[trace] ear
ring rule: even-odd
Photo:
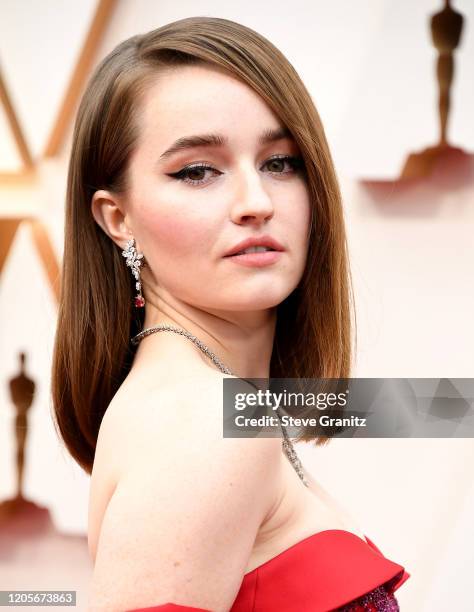
[[[132,236],[132,232],[128,226],[126,215],[122,201],[117,196],[106,190],[99,190],[94,193],[91,203],[91,211],[95,220],[107,235],[119,246],[123,249],[125,244]]]

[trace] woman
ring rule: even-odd
[[[222,438],[222,383],[224,377],[348,377],[351,363],[349,275],[341,198],[323,129],[312,100],[291,64],[271,43],[250,29],[226,19],[197,17],[181,20],[122,42],[101,63],[87,87],[77,115],[69,168],[62,291],[53,367],[53,398],[58,429],[73,457],[92,476],[89,512],[89,549],[95,562],[90,610],[105,610],[320,611],[332,609],[398,610],[393,592],[409,576],[400,565],[385,558],[321,486],[303,469],[288,438]],[[300,439],[321,444],[328,440],[304,432]]]

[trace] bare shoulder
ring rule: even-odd
[[[172,602],[217,611],[229,610],[239,589],[259,528],[275,506],[280,475],[281,440],[273,438],[222,438],[222,378],[206,375],[183,382],[179,390],[168,385],[153,392],[140,406],[130,405],[130,412],[117,405],[104,419],[97,451],[97,480],[114,448],[121,458],[112,463],[116,480],[103,512],[96,535],[96,549],[90,608],[93,612],[130,609]]]
[[[138,459],[141,451],[146,452],[148,442],[156,447],[157,437],[163,437],[162,444],[176,436],[184,435],[186,431],[190,437],[189,444],[199,447],[201,438],[204,434],[222,438],[222,399],[224,378],[234,378],[206,368],[199,372],[179,379],[174,378],[163,383],[142,388],[139,384],[133,383],[120,390],[105,413],[100,429],[97,444],[97,459],[99,463],[105,458],[111,476],[117,481],[120,474],[129,470],[132,463]]]

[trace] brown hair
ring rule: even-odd
[[[99,427],[108,405],[130,369],[135,351],[129,338],[142,329],[144,314],[133,314],[133,280],[118,247],[96,223],[91,211],[91,200],[95,190],[106,189],[119,194],[127,191],[127,166],[138,137],[136,119],[140,101],[161,67],[200,63],[222,68],[257,92],[291,132],[302,154],[312,209],[309,249],[305,271],[298,287],[278,306],[276,331],[269,376],[282,378],[349,377],[351,362],[350,276],[341,196],[323,127],[313,101],[294,68],[279,50],[262,36],[245,26],[223,18],[193,17],[173,22],[148,33],[134,36],[119,44],[97,67],[83,95],[76,118],[68,172],[64,250],[59,311],[52,367],[52,398],[57,427],[70,453],[87,473],[91,473]],[[315,444],[323,444],[329,438],[319,435]],[[308,441],[315,438],[304,434],[299,440]]]

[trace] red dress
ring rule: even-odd
[[[366,541],[351,532],[339,529],[328,529],[309,536],[285,550],[245,575],[230,612],[398,612],[399,608],[394,592],[411,576],[402,566],[386,558],[370,539],[365,535]],[[211,612],[200,608],[167,603],[160,605],[126,611],[128,612]]]

